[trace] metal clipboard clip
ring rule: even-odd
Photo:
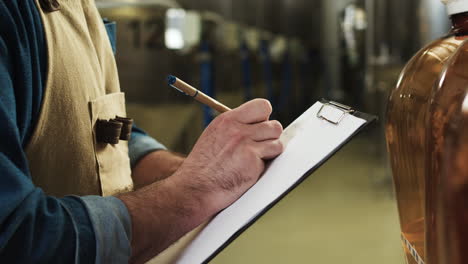
[[[317,117],[330,123],[335,125],[339,125],[343,119],[344,119],[347,114],[351,114],[355,112],[351,107],[335,102],[331,101],[330,101],[328,102],[323,104],[317,114]],[[342,112],[342,113],[337,120],[332,120],[331,118],[327,117],[323,114],[324,110],[327,107],[331,107],[338,110]]]

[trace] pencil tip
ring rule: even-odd
[[[167,78],[168,84],[171,85],[175,84],[177,78],[175,76],[171,75],[170,74]]]

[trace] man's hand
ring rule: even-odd
[[[272,112],[271,104],[266,100],[259,99],[247,103],[238,108],[221,115],[211,123],[201,136],[191,153],[178,171],[176,179],[179,185],[185,185],[193,191],[200,193],[200,197],[206,201],[202,203],[217,211],[222,210],[236,200],[257,181],[264,169],[264,161],[277,157],[284,149],[279,139],[284,129],[278,121],[267,121]]]
[[[204,132],[198,141],[193,150],[174,175],[159,182],[132,193],[126,194],[119,197],[127,206],[132,219],[132,263],[143,263],[162,251],[186,233],[212,217],[218,212],[233,203],[255,183],[263,172],[265,167],[265,160],[273,159],[284,150],[279,138],[282,133],[282,125],[276,121],[268,121],[272,111],[271,104],[265,100],[258,99],[249,102],[236,109],[223,114],[216,118]]]

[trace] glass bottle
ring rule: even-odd
[[[407,259],[407,263],[417,263],[425,258],[425,201],[426,155],[427,151],[426,146],[428,119],[429,101],[433,87],[447,61],[463,41],[458,36],[463,33],[468,17],[467,13],[458,13],[451,16],[453,27],[450,33],[446,36],[436,40],[418,52],[408,63],[403,70],[398,81],[396,88],[391,92],[387,109],[386,134],[387,145],[392,169],[401,227],[403,244]]]
[[[444,155],[438,157],[438,161],[441,166],[440,184],[436,196],[435,208],[437,208],[436,220],[437,226],[437,245],[438,259],[437,263],[442,264],[461,264],[468,263],[468,252],[465,247],[468,245],[468,93],[465,93],[465,98],[463,106],[455,110],[455,112],[448,122],[446,132],[444,133],[445,141],[443,149]]]
[[[429,116],[429,124],[427,132],[427,148],[426,177],[426,244],[426,264],[437,264],[438,255],[437,242],[439,240],[437,228],[438,228],[437,219],[438,209],[435,205],[441,182],[443,181],[441,168],[444,152],[445,136],[445,132],[453,115],[457,113],[461,107],[468,89],[468,41],[465,41],[457,50],[448,62],[441,74],[433,92],[430,105]],[[460,39],[465,37],[460,31],[458,34]],[[464,34],[468,33],[466,28]]]

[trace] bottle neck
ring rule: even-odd
[[[455,35],[460,36],[468,36],[468,12],[463,12],[465,13],[461,13],[453,15],[450,18],[452,22],[452,31]]]

